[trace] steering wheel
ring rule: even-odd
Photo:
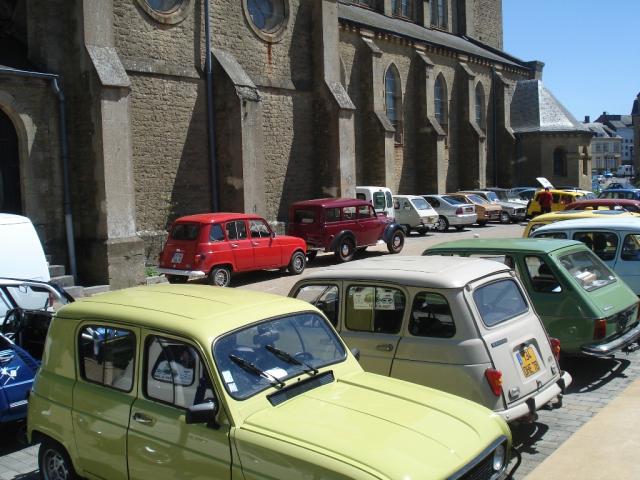
[[[314,359],[314,357],[311,353],[307,352],[298,352],[293,355],[293,357],[298,361],[307,363],[312,360]]]

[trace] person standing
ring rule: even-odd
[[[543,192],[538,195],[538,201],[540,205],[542,214],[549,213],[551,212],[551,208],[553,200],[553,194],[549,191],[549,187],[546,187]]]

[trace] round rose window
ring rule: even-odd
[[[149,7],[158,12],[163,13],[169,13],[174,11],[180,7],[182,3],[182,0],[146,0],[146,2],[149,6]]]
[[[276,34],[282,29],[285,24],[287,13],[287,4],[286,0],[246,0],[246,9],[253,25],[260,31],[267,34]]]

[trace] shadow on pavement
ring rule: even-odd
[[[534,454],[538,453],[538,449],[534,445],[544,437],[545,433],[549,430],[549,426],[542,423],[534,422],[532,423],[516,423],[510,425],[513,437],[513,447],[521,453]]]
[[[570,357],[562,358],[562,368],[567,371],[572,375],[573,379],[572,383],[567,390],[567,393],[584,393],[593,391],[601,388],[616,378],[628,378],[624,372],[631,363],[628,359],[612,358]]]

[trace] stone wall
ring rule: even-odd
[[[498,49],[503,49],[503,27],[502,4],[502,0],[475,0],[473,12],[474,14],[473,22],[474,26],[474,37],[483,43]]]

